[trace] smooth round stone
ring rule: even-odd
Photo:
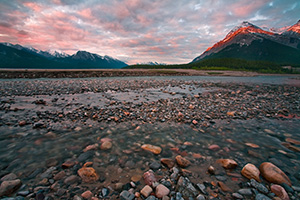
[[[291,182],[287,175],[280,169],[276,166],[273,164],[269,162],[265,162],[261,164],[259,169],[263,177],[267,180],[272,183],[280,184],[285,183],[291,186]]]
[[[260,177],[260,172],[258,168],[254,165],[250,163],[246,164],[243,168],[241,172],[242,175],[249,179],[254,179],[259,182],[261,182],[260,178],[259,175]]]
[[[156,197],[161,198],[164,196],[167,196],[170,192],[170,191],[167,187],[162,184],[159,184],[156,188]]]
[[[161,166],[161,164],[157,162],[153,162],[149,165],[150,169],[154,170],[158,170]]]

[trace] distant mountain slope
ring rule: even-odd
[[[280,34],[275,32],[269,31],[264,30],[248,22],[244,22],[239,26],[236,27],[227,34],[225,38],[211,47],[207,49],[204,53],[194,59],[192,62],[198,62],[205,59],[220,58],[236,58],[248,60],[255,60],[275,62],[279,64],[296,65],[300,65],[300,19],[295,25],[286,28],[285,31]]]
[[[14,45],[7,43],[0,43],[0,68],[29,68],[52,69],[101,69],[106,68],[110,69],[115,68],[121,68],[127,66],[127,64],[121,61],[108,56],[101,56],[97,54],[93,54],[85,51],[79,51],[73,55],[68,55],[64,53],[54,52],[50,52],[37,50],[33,48],[27,48],[20,45]]]

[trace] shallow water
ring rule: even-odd
[[[236,118],[220,119],[203,119],[198,123],[208,121],[209,126],[201,126],[173,121],[155,123],[135,120],[128,120],[124,122],[109,120],[104,122],[88,118],[84,118],[91,109],[99,110],[107,109],[107,113],[115,108],[119,108],[121,112],[124,107],[131,107],[163,101],[187,102],[187,108],[191,102],[197,105],[197,98],[193,99],[195,95],[207,94],[211,98],[218,99],[217,104],[209,106],[217,109],[227,107],[221,103],[228,102],[234,106],[240,99],[226,96],[233,92],[237,92],[239,88],[238,84],[242,85],[243,92],[269,84],[285,84],[289,87],[300,86],[300,80],[293,77],[277,77],[261,76],[259,77],[141,77],[82,79],[47,79],[6,81],[0,82],[12,93],[24,85],[27,92],[22,95],[2,95],[1,100],[1,118],[4,122],[0,127],[0,161],[1,176],[6,173],[13,172],[26,184],[26,188],[39,186],[43,178],[42,174],[52,165],[48,164],[55,161],[54,175],[61,170],[60,166],[67,160],[79,161],[78,165],[67,171],[68,175],[76,174],[78,169],[86,162],[91,161],[103,180],[97,184],[85,185],[86,188],[92,189],[96,187],[112,187],[117,182],[128,183],[133,175],[141,174],[149,169],[149,164],[155,161],[160,162],[161,158],[174,158],[179,154],[191,161],[192,165],[186,169],[191,171],[190,179],[195,183],[206,181],[216,181],[216,177],[208,175],[207,168],[211,165],[215,167],[218,175],[226,177],[225,183],[235,191],[240,188],[239,184],[248,180],[239,175],[242,168],[246,163],[250,162],[258,166],[263,162],[271,161],[283,170],[291,179],[296,186],[299,182],[293,175],[300,170],[300,154],[297,150],[300,145],[292,144],[295,148],[287,148],[286,141],[295,140],[300,142],[300,125],[298,117],[287,119],[282,118],[278,119],[259,116],[243,120]],[[234,176],[218,166],[215,161],[221,158],[232,158],[239,164],[235,170],[230,171]],[[112,138],[112,149],[102,151],[99,147],[86,153],[82,152],[88,145],[99,144],[102,138]],[[282,94],[278,91],[264,91],[260,94],[254,91],[255,100],[261,99],[266,104],[274,98],[274,94]],[[18,122],[27,118],[34,122],[42,119],[50,125],[45,128],[33,128],[32,124],[19,127]],[[162,153],[157,156],[141,149],[142,144],[150,144],[162,147]],[[290,105],[282,105],[286,108],[293,108],[290,113],[295,114],[299,113],[299,99],[294,99]],[[63,115],[79,115],[76,119],[53,117],[61,113]],[[210,82],[234,83],[218,87],[208,84],[201,84]],[[286,96],[292,98],[299,94],[294,87]],[[96,92],[84,90],[89,84],[94,85]],[[259,103],[249,105],[254,110],[264,105]],[[214,144],[221,148],[214,151],[208,148]],[[53,89],[53,94],[47,95],[43,93],[49,89]],[[162,177],[168,172],[164,168],[159,172]],[[134,80],[140,80],[142,84],[136,87]],[[44,103],[36,105],[35,101],[43,99]],[[163,111],[155,110],[152,115]],[[226,100],[220,102],[219,96]],[[206,104],[205,99],[198,102]],[[119,88],[123,83],[126,87]],[[80,90],[73,90],[76,86]],[[110,113],[114,116],[119,113]],[[270,92],[267,97],[265,93]],[[81,160],[82,156],[86,158]]]

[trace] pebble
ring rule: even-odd
[[[93,193],[89,190],[88,190],[81,194],[81,198],[82,197],[85,199],[90,199],[93,195]]]
[[[147,151],[151,152],[155,154],[160,154],[162,150],[160,147],[149,144],[145,144],[141,146],[141,148]]]
[[[211,145],[207,148],[209,148],[211,150],[215,151],[220,150],[220,146],[215,144]]]
[[[266,194],[269,192],[267,188],[262,184],[257,182],[256,180],[252,179],[250,181],[251,186],[258,190],[260,192]]]
[[[1,182],[6,181],[13,180],[17,179],[17,177],[14,173],[10,173],[4,176],[0,179]]]
[[[238,193],[245,196],[251,196],[252,194],[252,193],[251,189],[240,189],[239,188]]]
[[[198,193],[196,189],[188,178],[186,177],[181,176],[178,181],[176,187],[179,192],[185,197],[191,197],[189,196],[195,197]]]
[[[258,168],[254,165],[250,163],[246,164],[243,168],[241,172],[242,175],[249,179],[254,179],[259,182],[261,182],[260,178],[259,175],[260,177],[260,172]]]
[[[276,184],[272,184],[274,185],[271,185],[271,191],[277,196],[283,200],[288,200],[290,199],[286,191],[282,186]]]
[[[176,157],[176,161],[179,166],[184,168],[189,166],[191,163],[190,161],[180,155],[177,155]]]
[[[79,182],[79,177],[75,175],[72,175],[68,177],[64,180],[64,184],[69,185]]]
[[[175,163],[172,159],[166,158],[162,158],[161,160],[161,164],[162,163],[168,167],[170,169],[174,167]]]
[[[256,195],[255,200],[272,200],[270,198],[264,195],[259,193],[259,194]]]
[[[3,181],[0,186],[0,197],[1,197],[5,195],[10,195],[14,193],[17,189],[19,189],[22,184],[22,183],[20,179],[14,179],[16,180],[11,180]]]
[[[112,143],[110,141],[106,141],[102,143],[100,147],[102,151],[103,150],[108,150],[112,148]]]
[[[80,162],[84,162],[91,158],[94,154],[92,151],[89,151],[85,152],[79,155],[80,156],[76,159]]]
[[[209,193],[207,193],[205,185],[203,184],[198,183],[197,185],[196,185],[202,194],[206,195]]]
[[[83,182],[90,183],[96,182],[99,178],[99,176],[96,172],[94,168],[90,167],[84,167],[80,168],[77,172],[78,174],[81,178]]]
[[[232,193],[232,197],[235,199],[244,199],[244,197],[238,193],[234,192],[236,193]]]
[[[167,196],[170,192],[170,191],[167,187],[162,184],[159,184],[156,188],[156,193],[155,191],[156,197],[161,198],[164,196]]]
[[[154,172],[151,170],[149,170],[143,174],[143,176],[144,180],[147,185],[152,186],[154,182],[155,183],[157,181],[155,177]]]
[[[123,200],[133,200],[135,197],[135,195],[131,193],[126,190],[123,190],[120,194],[120,199]]]
[[[219,159],[218,158],[217,163],[219,163],[226,169],[233,169],[237,167],[237,165],[236,161],[235,161],[231,159]]]
[[[62,165],[62,168],[65,169],[73,167],[76,163],[74,162],[76,161],[69,160],[65,161]]]
[[[149,165],[149,166],[150,169],[155,170],[159,170],[157,169],[161,168],[161,164],[155,161],[153,162]]]
[[[203,195],[199,194],[196,198],[196,200],[205,200],[205,197]]]
[[[276,166],[273,164],[269,162],[265,162],[261,164],[259,169],[263,177],[267,180],[272,183],[280,184],[285,183],[291,186],[291,182],[287,175],[280,169]]]
[[[218,181],[218,185],[219,185],[222,191],[227,192],[232,192],[232,190],[224,183],[220,181]]]
[[[153,189],[148,185],[144,186],[144,188],[139,192],[145,197],[147,197],[152,193]]]
[[[61,171],[52,178],[57,181],[58,180],[60,180],[66,176],[66,175],[65,171]]]

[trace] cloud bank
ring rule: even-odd
[[[45,50],[59,50],[71,54],[79,50],[84,50],[102,55],[108,55],[122,60],[130,64],[154,61],[166,63],[187,63],[218,41],[224,38],[230,30],[243,21],[249,21],[261,27],[277,28],[294,24],[299,20],[300,4],[299,0],[255,0],[251,1],[243,0],[191,0],[187,1],[175,0],[96,0],[40,0],[36,1],[2,0],[0,4],[0,42],[10,42]]]

